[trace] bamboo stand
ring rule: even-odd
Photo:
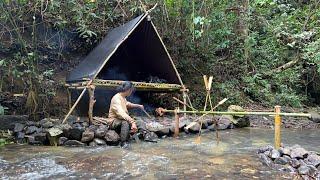
[[[279,149],[281,144],[281,118],[279,114],[280,114],[280,112],[281,106],[275,106],[275,114],[276,112],[274,125],[275,127],[274,138],[275,149]]]

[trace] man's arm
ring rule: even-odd
[[[139,104],[135,104],[128,101],[127,102],[126,104],[127,108],[137,108],[144,109],[144,106]]]

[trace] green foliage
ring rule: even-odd
[[[201,108],[204,99],[202,78],[203,74],[214,75],[214,94],[213,101],[217,102],[224,97],[228,97],[230,103],[246,105],[254,101],[269,106],[277,104],[297,107],[308,102],[308,85],[314,82],[306,82],[309,68],[316,66],[318,70],[317,78],[320,73],[320,6],[318,1],[257,0],[253,1],[218,1],[210,0],[206,1],[194,0],[190,1],[178,0],[167,0],[161,1],[147,0],[142,2],[146,4],[147,9],[158,3],[157,7],[151,15],[173,58],[185,83],[190,90],[194,105]],[[33,91],[39,93],[40,101],[49,104],[54,96],[61,80],[54,79],[62,69],[63,73],[76,63],[71,55],[85,55],[108,33],[110,29],[122,24],[143,12],[140,2],[127,0],[117,1],[104,1],[72,0],[65,1],[51,0],[47,4],[39,0],[33,1],[1,1],[0,26],[5,31],[0,31],[0,53],[6,54],[0,58],[1,90],[6,81],[22,81],[24,86],[22,90],[26,93]],[[290,62],[296,63],[276,72],[276,69]],[[44,39],[44,32],[49,32]],[[11,88],[8,84],[7,90]]]

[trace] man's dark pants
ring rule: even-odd
[[[130,129],[130,125],[127,121],[118,119],[116,119],[112,122],[111,127],[111,129],[115,130],[119,135],[120,133],[120,138],[121,142],[123,142],[128,141],[129,137]]]

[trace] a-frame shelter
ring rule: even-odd
[[[66,86],[70,89],[83,89],[68,114],[70,114],[83,96],[88,86],[89,82],[97,87],[111,90],[107,98],[103,98],[104,104],[110,102],[111,94],[114,93],[115,88],[125,81],[132,81],[137,91],[178,92],[185,92],[186,90],[177,69],[160,36],[148,12],[147,12],[110,31],[106,37],[72,70],[66,79]],[[103,100],[97,98],[97,104]],[[107,108],[105,105],[103,108]]]

